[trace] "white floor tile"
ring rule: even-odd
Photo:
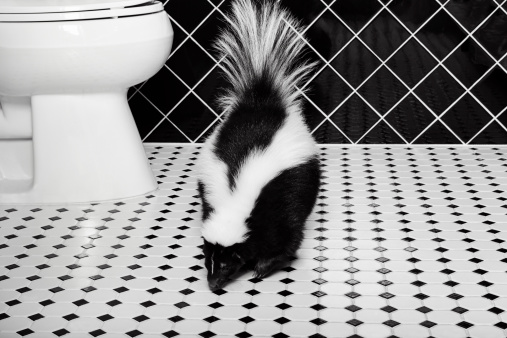
[[[158,190],[145,196],[101,203],[58,206],[0,206],[0,337],[147,337],[312,337],[391,338],[464,337],[485,338],[505,337],[507,326],[507,232],[504,227],[507,211],[505,193],[507,182],[505,147],[453,148],[438,146],[413,148],[393,146],[382,148],[330,148],[321,150],[325,161],[323,186],[314,212],[309,219],[303,244],[290,268],[282,270],[263,280],[254,280],[250,271],[219,291],[211,293],[207,286],[200,238],[200,202],[197,198],[194,161],[198,151],[195,146],[147,146],[155,175],[160,182]]]

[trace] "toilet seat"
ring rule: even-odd
[[[164,10],[162,3],[150,0],[25,0],[21,1],[17,0],[0,0],[0,22],[35,22],[68,21],[113,18],[142,15],[160,12]]]

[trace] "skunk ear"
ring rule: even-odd
[[[262,279],[270,275],[271,273],[280,268],[288,261],[287,257],[285,255],[281,255],[273,258],[263,259],[258,261],[254,268],[254,277]]]

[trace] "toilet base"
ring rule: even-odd
[[[157,185],[147,160],[146,155],[127,101],[126,91],[107,93],[65,94],[49,95],[34,95],[31,99],[32,119],[33,175],[31,184],[20,184],[17,189],[14,183],[2,182],[0,176],[0,204],[36,204],[89,202],[125,198],[144,194],[156,189]]]

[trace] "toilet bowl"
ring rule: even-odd
[[[160,2],[141,0],[0,0],[0,204],[37,204],[87,202],[126,198],[151,192],[157,187],[127,101],[127,89],[153,76],[164,64],[170,52],[173,34],[169,19]]]

